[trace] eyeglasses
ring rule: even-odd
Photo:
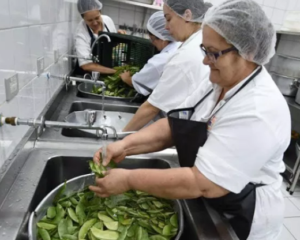
[[[205,47],[201,43],[200,47],[204,56],[207,56],[210,62],[212,63],[216,63],[217,59],[221,56],[232,51],[239,51],[234,47],[233,47],[226,49],[222,51],[216,52],[208,52]]]

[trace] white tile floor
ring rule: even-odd
[[[296,190],[292,196],[286,191],[286,183],[283,183],[282,190],[283,194],[284,194],[286,206],[285,207],[285,211],[284,228],[280,239],[278,240],[300,240],[300,189],[299,185],[296,189]]]

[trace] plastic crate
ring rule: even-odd
[[[157,53],[156,48],[152,45],[150,41],[142,38],[128,35],[124,35],[115,33],[99,32],[99,34],[106,34],[111,38],[111,43],[104,37],[99,40],[95,47],[94,52],[97,56],[100,64],[104,66],[112,68],[118,66],[129,65],[137,66],[141,68],[146,64],[149,59],[153,57],[153,55]]]

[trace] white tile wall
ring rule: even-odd
[[[40,0],[27,0],[27,6],[28,16],[28,20],[29,24],[39,24],[41,21],[41,9],[39,4],[40,2]]]
[[[9,0],[1,0],[0,3],[0,29],[3,28],[7,28],[11,26],[11,22],[9,20],[10,17],[9,12]]]
[[[27,5],[26,1],[13,0],[9,0],[10,17],[11,25],[12,26],[14,27],[27,25],[28,23],[28,16]]]
[[[52,74],[58,74],[63,75],[70,71],[68,64],[62,60],[55,64],[53,62],[53,52],[54,48],[60,50],[62,54],[72,49],[74,31],[80,19],[77,10],[76,4],[60,0],[26,0],[22,1],[16,0],[0,0],[0,107],[0,113],[6,116],[19,116],[25,118],[34,118],[38,116],[63,82],[59,80],[47,80],[42,77],[36,77],[36,59],[40,57],[45,57],[45,65]],[[1,167],[23,137],[29,128],[25,126],[12,127],[6,126],[0,127],[0,167]],[[7,103],[4,87],[4,79],[13,75],[14,73],[18,73],[20,90],[17,96]]]

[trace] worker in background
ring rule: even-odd
[[[139,130],[152,120],[160,111],[167,112],[177,107],[192,94],[209,72],[209,68],[203,64],[204,57],[199,46],[202,42],[202,33],[201,26],[205,13],[212,5],[201,0],[164,0],[164,5],[163,9],[166,20],[166,28],[175,40],[183,43],[176,52],[170,59],[166,65],[156,87],[146,102],[144,102],[131,120],[123,130],[125,132]]]
[[[107,32],[116,33],[117,31],[114,23],[112,19],[108,16],[101,14],[102,4],[99,0],[78,0],[77,5],[78,11],[82,17],[82,21],[78,25],[75,38],[75,48],[77,56],[83,58],[89,58],[91,54],[91,48],[97,37],[99,32]],[[78,59],[78,63],[76,67],[76,74],[84,75],[85,73],[95,71],[106,74],[112,74],[116,72],[116,70],[106,67],[92,61],[93,60]],[[119,29],[119,33],[123,33],[125,32]]]
[[[160,53],[154,55],[140,71],[131,77],[129,72],[125,72],[120,75],[121,79],[127,84],[132,87],[134,87],[137,92],[145,96],[148,96],[155,89],[162,74],[163,70],[165,66],[169,60],[175,53],[181,43],[176,41],[171,35],[169,31],[165,29],[166,22],[163,11],[158,11],[151,16],[148,21],[147,26],[149,37],[152,43]]]

